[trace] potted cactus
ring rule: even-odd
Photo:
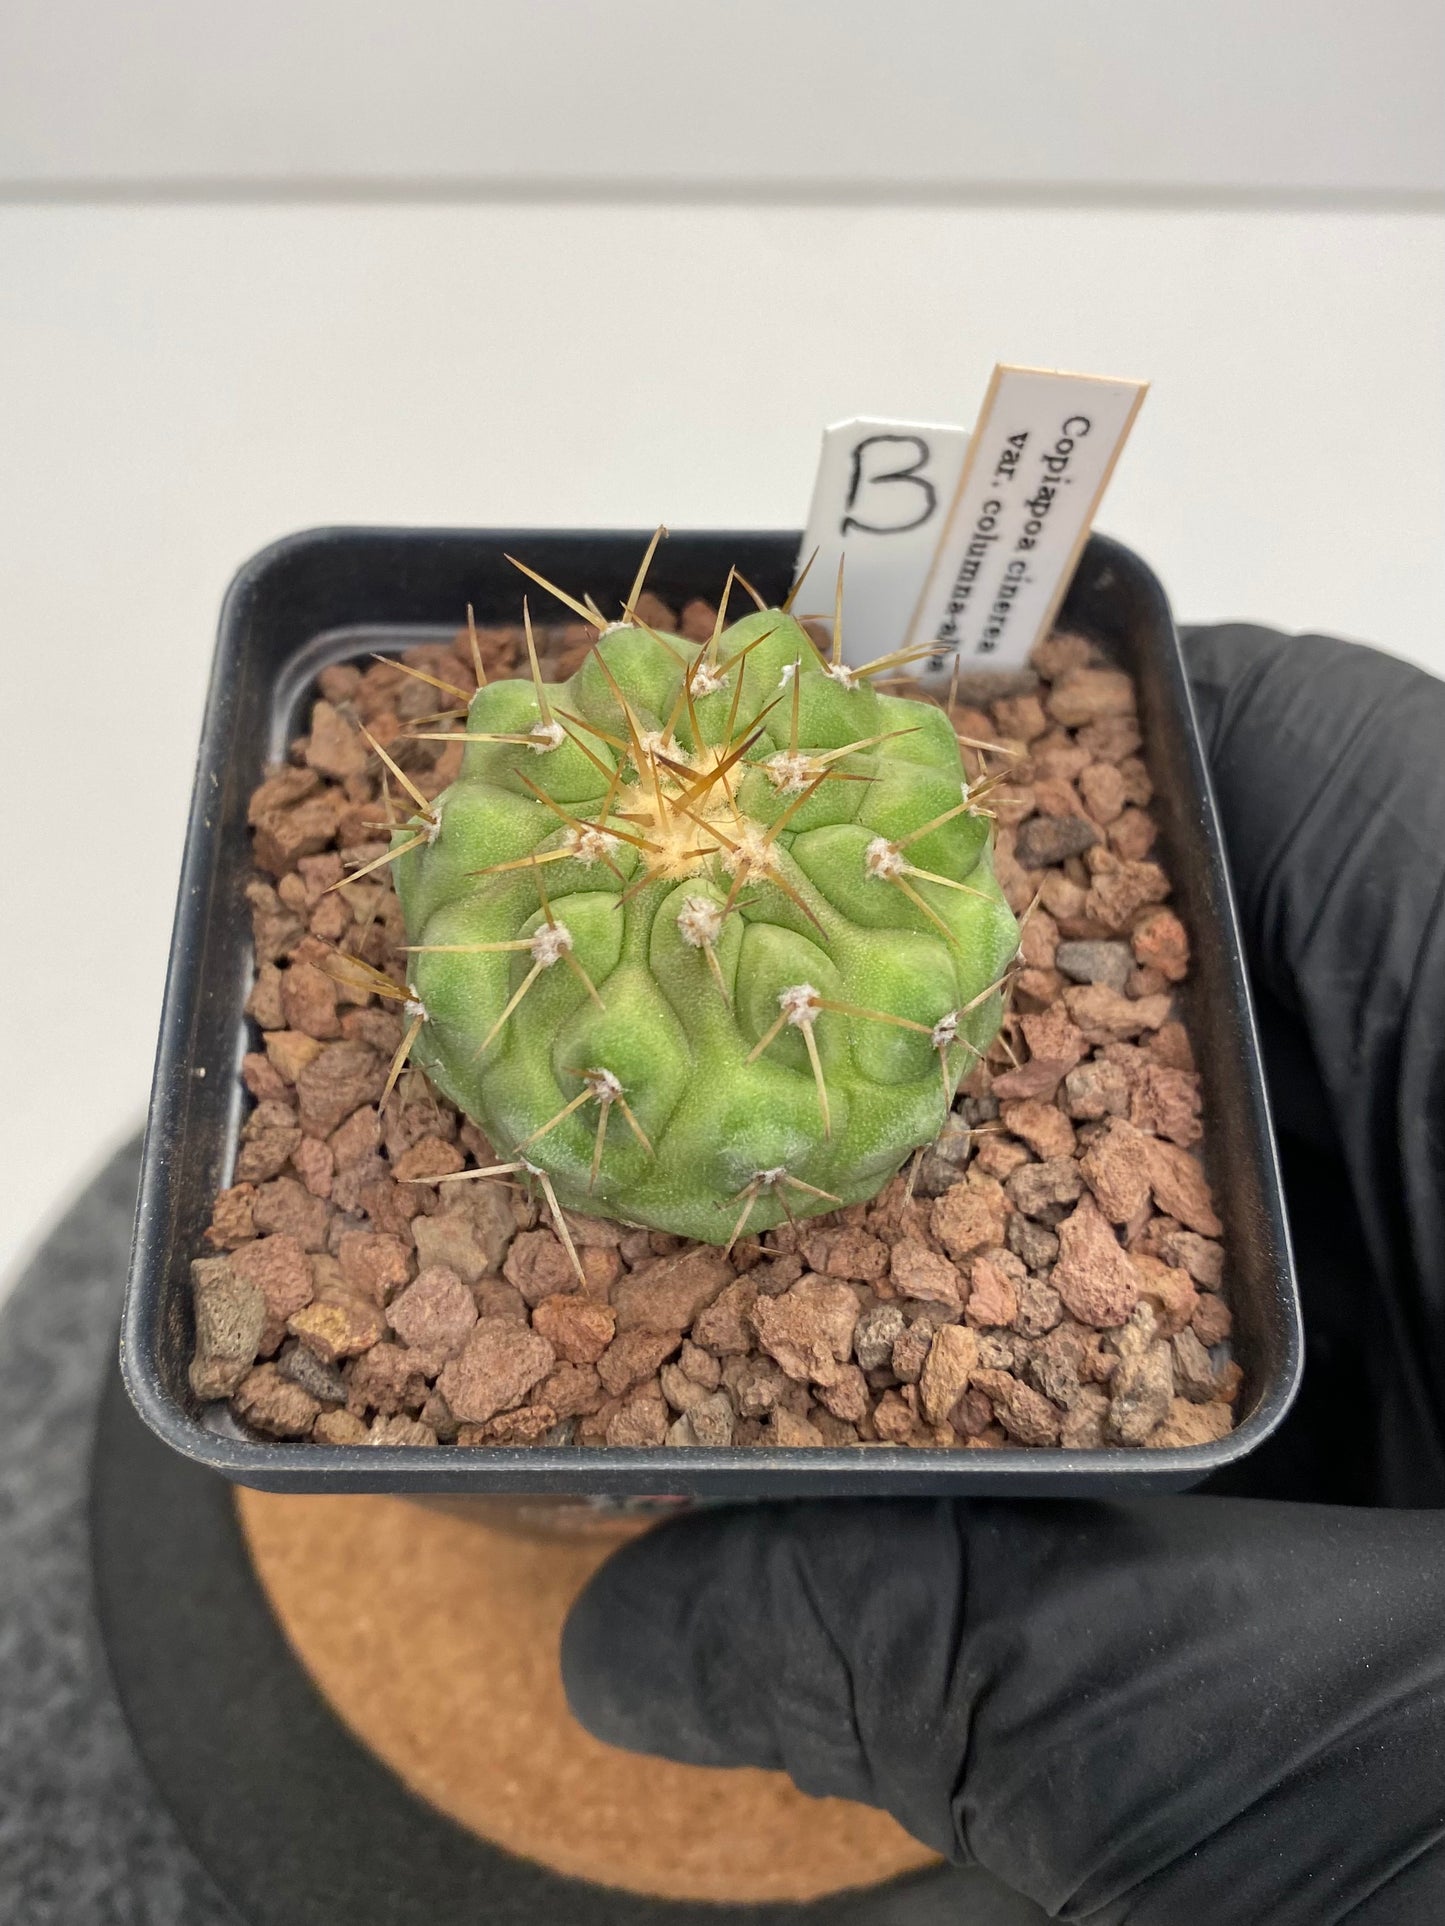
[[[923,700],[906,653],[850,662],[841,627],[797,614],[788,536],[679,536],[660,546],[615,536],[323,530],[279,545],[244,570],[227,604],[202,746],[143,1180],[122,1360],[141,1414],[180,1451],[260,1488],[589,1494],[1128,1489],[1189,1483],[1266,1436],[1289,1402],[1298,1368],[1297,1316],[1232,912],[1177,645],[1159,587],[1127,550],[1093,539],[1039,674]],[[1220,1228],[1198,1158],[1199,1083],[1185,1013],[1203,1072],[1211,1177],[1229,1201],[1225,1257],[1235,1325],[1220,1294]],[[576,619],[545,622],[539,587]]]

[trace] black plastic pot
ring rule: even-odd
[[[518,620],[521,588],[504,550],[613,606],[626,595],[646,533],[340,529],[305,532],[270,547],[241,569],[223,607],[189,823],[148,1127],[122,1339],[124,1380],[145,1422],[174,1449],[237,1482],[266,1490],[751,1497],[920,1493],[1121,1494],[1189,1486],[1249,1453],[1279,1424],[1295,1393],[1302,1363],[1299,1309],[1261,1064],[1219,829],[1171,613],[1159,583],[1133,553],[1100,536],[1090,539],[1063,610],[1062,624],[1089,634],[1138,679],[1146,755],[1154,781],[1164,856],[1195,948],[1187,1008],[1203,1074],[1210,1172],[1224,1226],[1236,1356],[1245,1373],[1239,1427],[1223,1441],[1187,1450],[634,1449],[341,1447],[255,1440],[208,1426],[186,1383],[192,1336],[187,1266],[202,1246],[215,1191],[229,1180],[246,1103],[238,1066],[251,1041],[243,1007],[253,973],[244,885],[252,867],[245,807],[266,761],[285,756],[314,676],[325,663],[453,633],[468,601],[484,621]],[[791,532],[675,533],[657,555],[649,585],[672,604],[716,592],[733,562],[768,596],[784,594],[799,539]]]

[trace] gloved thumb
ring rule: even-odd
[[[575,1713],[602,1740],[695,1764],[780,1767],[806,1792],[850,1797],[888,1809],[916,1836],[959,1864],[979,1864],[1056,1916],[1164,1924],[1418,1920],[1445,1906],[1445,1806],[1437,1771],[1445,1749],[1445,1522],[1438,1516],[1190,1498],[1130,1503],[832,1502],[700,1512],[646,1534],[612,1557],[578,1600],[563,1637],[563,1675]]]

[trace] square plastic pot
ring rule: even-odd
[[[186,1377],[192,1342],[188,1263],[200,1253],[215,1191],[228,1182],[248,1101],[238,1069],[255,1036],[243,1008],[254,973],[244,888],[252,867],[246,803],[267,762],[284,758],[317,673],[326,663],[451,635],[468,601],[484,623],[519,620],[521,584],[504,550],[612,607],[626,595],[647,532],[330,529],[302,533],[266,549],[239,572],[223,606],[189,822],[147,1133],[122,1339],[124,1381],[145,1422],[174,1449],[231,1480],[268,1491],[742,1497],[915,1494],[1122,1495],[1190,1486],[1255,1449],[1280,1422],[1296,1390],[1302,1358],[1299,1309],[1261,1064],[1222,843],[1173,619],[1159,583],[1135,555],[1101,536],[1089,540],[1060,621],[1089,635],[1137,679],[1146,758],[1155,787],[1162,851],[1194,948],[1186,1009],[1203,1077],[1209,1170],[1223,1222],[1236,1357],[1244,1373],[1237,1428],[1223,1441],[1184,1450],[684,1449],[342,1447],[252,1439],[194,1401]],[[771,599],[785,593],[799,537],[775,531],[675,533],[660,549],[648,585],[676,607],[695,595],[715,595],[733,562]]]

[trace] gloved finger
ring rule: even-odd
[[[1373,1399],[1390,1429],[1381,1442],[1383,1483],[1401,1501],[1437,1504],[1445,1495],[1445,753],[1445,684],[1407,664],[1365,648],[1318,636],[1289,637],[1244,624],[1190,631],[1185,654],[1228,847],[1253,978],[1271,1040],[1271,1083],[1283,1126],[1333,1143],[1343,1163],[1372,1272],[1371,1339],[1379,1347]]]
[[[959,1863],[977,1863],[1054,1915],[1153,1926],[1208,1919],[1212,1926],[1313,1926],[1433,1917],[1445,1888],[1437,1766],[1445,1746],[1445,1646],[1439,1636],[1445,1529],[1431,1516],[1194,1499],[1130,1504],[954,1502],[803,1504],[695,1514],[636,1540],[608,1561],[576,1604],[563,1637],[563,1674],[574,1711],[604,1741],[699,1764],[781,1767],[808,1793],[844,1795],[886,1808],[919,1838]]]

